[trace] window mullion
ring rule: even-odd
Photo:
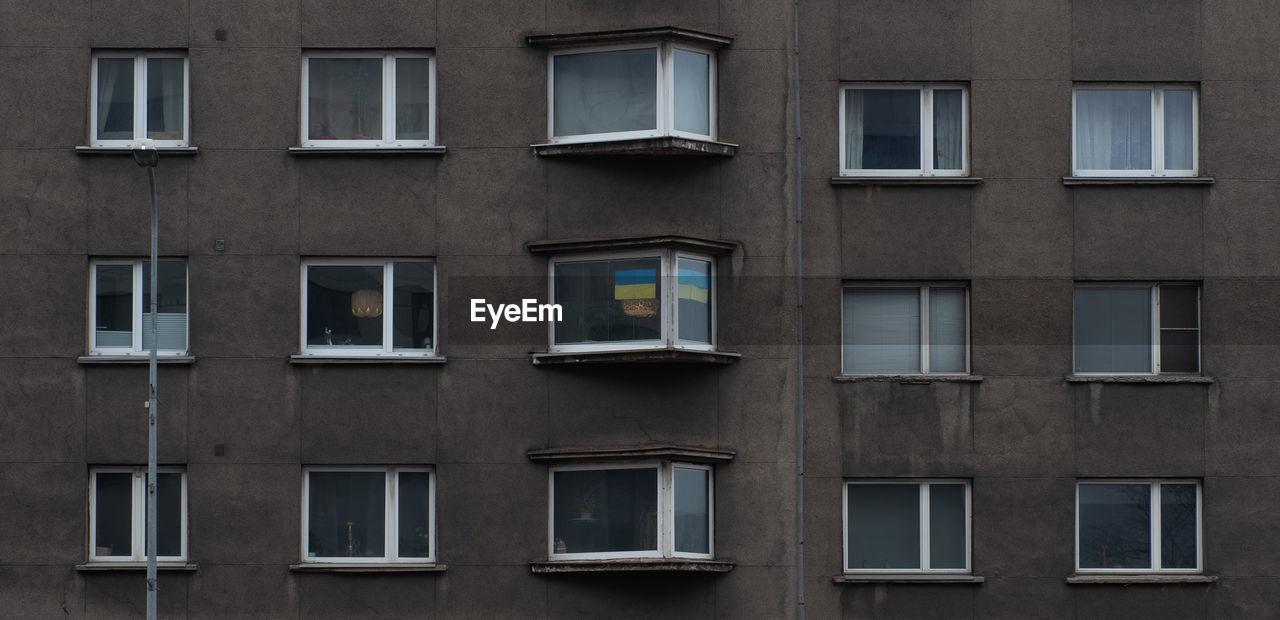
[[[389,261],[383,265],[382,316],[382,328],[383,352],[393,352],[393,327],[392,314],[394,305],[394,262]]]
[[[662,260],[663,264],[662,270],[664,275],[662,285],[659,289],[662,297],[659,301],[659,307],[663,317],[663,328],[666,332],[664,339],[667,346],[675,346],[679,339],[678,313],[679,307],[678,292],[679,254],[673,250],[663,251]]]
[[[1160,313],[1160,285],[1152,285],[1151,294],[1151,333],[1152,345],[1151,352],[1152,360],[1151,367],[1155,373],[1161,373],[1161,357],[1162,353],[1160,343],[1160,336],[1161,334],[1159,321]]]
[[[1153,173],[1163,175],[1165,171],[1164,152],[1164,135],[1163,96],[1164,92],[1162,88],[1152,88],[1152,95],[1151,121],[1152,129],[1152,165]]]
[[[919,503],[920,507],[919,512],[919,527],[920,553],[919,564],[920,570],[925,571],[930,570],[929,559],[930,555],[929,518],[930,507],[929,500],[929,483],[921,483],[919,486]]]
[[[655,130],[669,135],[674,127],[674,86],[673,49],[670,44],[665,42],[658,45],[656,56],[658,65],[658,80],[656,97],[657,101]],[[669,109],[672,113],[665,113]]]
[[[919,301],[920,310],[919,314],[920,346],[920,357],[919,372],[927,374],[931,371],[929,361],[929,353],[930,349],[929,336],[929,324],[931,319],[929,311],[929,286],[920,287]]]
[[[386,471],[386,479],[384,485],[385,501],[384,518],[384,556],[389,560],[399,559],[397,544],[399,539],[398,526],[398,473],[393,467]]]
[[[1151,539],[1151,570],[1161,570],[1163,566],[1161,554],[1161,539],[1162,535],[1160,531],[1161,521],[1161,483],[1154,483],[1150,486],[1150,516],[1151,522],[1149,527]]]
[[[932,111],[933,99],[933,87],[923,87],[920,92],[921,100],[921,117],[920,121],[921,129],[920,161],[922,173],[926,175],[933,175],[933,166],[932,149],[934,128]]]
[[[146,115],[147,109],[146,89],[147,69],[147,56],[139,55],[134,57],[134,99],[133,103],[134,123],[134,129],[133,134],[135,139],[142,139],[147,137]]]
[[[143,314],[145,310],[143,306],[144,287],[143,274],[146,261],[135,261],[133,270],[133,287],[131,320],[132,330],[131,338],[133,351],[142,351],[142,331],[144,327]]]
[[[145,516],[147,508],[147,472],[143,470],[133,470],[133,508],[131,520],[135,540],[131,546],[131,554],[133,558],[146,557],[147,553],[146,544],[146,529]]]
[[[665,492],[660,488],[659,500],[662,504],[658,512],[662,521],[659,525],[660,538],[659,551],[665,557],[670,557],[674,555],[674,508],[675,486],[674,465],[667,463],[660,467],[661,474],[659,478],[666,486]]]
[[[383,136],[382,142],[389,144],[394,144],[397,138],[395,131],[396,125],[395,79],[396,61],[394,55],[383,55],[383,82],[382,86],[383,96],[382,106]],[[384,318],[386,313],[384,303]]]

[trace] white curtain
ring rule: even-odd
[[[674,126],[676,130],[702,135],[710,135],[710,126],[709,57],[705,54],[678,49],[673,51],[674,61]]]
[[[1194,168],[1193,145],[1194,118],[1193,113],[1193,94],[1191,90],[1165,90],[1163,94],[1164,124],[1164,146],[1165,168],[1169,170],[1189,170]]]
[[[134,60],[130,58],[103,58],[98,60],[97,121],[96,134],[98,139],[107,140],[128,140],[133,138],[133,101]]]
[[[554,83],[553,135],[564,136],[656,129],[657,68],[656,47],[632,50],[558,55],[553,58]]]
[[[184,58],[154,58],[148,60],[147,75],[147,126],[149,139],[180,140],[183,136],[183,111],[185,107],[183,82]]]
[[[862,90],[846,90],[845,123],[845,150],[846,156],[845,169],[863,169],[864,127],[864,96]]]
[[[1086,170],[1148,170],[1152,168],[1151,151],[1151,90],[1077,90],[1076,95],[1076,168]]]
[[[939,170],[957,170],[963,168],[963,91],[957,89],[933,90],[934,154],[933,168]]]

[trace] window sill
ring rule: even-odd
[[[551,143],[530,145],[538,156],[619,155],[653,155],[720,156],[730,157],[736,154],[737,145],[716,141],[667,136],[660,137],[574,143]]]
[[[354,156],[377,155],[409,155],[432,156],[444,156],[447,147],[441,146],[431,146],[429,147],[289,147],[287,150],[290,155],[301,156],[310,156],[341,155]]]
[[[555,255],[577,253],[613,252],[629,250],[663,248],[671,248],[711,254],[729,254],[739,246],[736,242],[719,240],[710,240],[679,236],[653,236],[596,240],[556,240],[532,241],[525,244],[526,250],[535,255]]]
[[[1065,176],[1062,179],[1063,184],[1068,186],[1089,185],[1212,185],[1216,180],[1212,177],[1089,177]]]
[[[1211,384],[1216,381],[1211,377],[1195,375],[1089,375],[1072,374],[1064,376],[1064,380],[1068,383],[1162,383],[1185,384]]]
[[[98,561],[75,565],[75,570],[79,572],[126,571],[145,571],[147,567],[146,561],[140,562],[133,561],[123,562],[112,562]],[[198,564],[191,562],[157,562],[157,570],[167,572],[193,572],[198,571]]]
[[[530,562],[532,572],[539,574],[568,573],[631,572],[683,572],[706,573],[727,573],[735,567],[732,561],[670,558],[648,559],[575,560],[547,561]]]
[[[832,381],[837,383],[888,382],[896,382],[904,384],[949,383],[977,383],[983,381],[983,376],[979,375],[918,374],[901,374],[897,375],[839,375],[832,377]]]
[[[85,355],[75,358],[79,364],[148,364],[150,358],[146,355]],[[187,365],[194,364],[196,360],[195,356],[187,355],[157,355],[157,364],[164,364]]]
[[[447,358],[438,355],[426,356],[405,357],[385,356],[369,356],[365,357],[353,356],[330,356],[307,354],[294,354],[289,357],[289,364],[313,365],[346,364],[432,364],[441,365],[446,363]]]
[[[559,463],[578,461],[610,461],[648,459],[659,459],[708,464],[727,462],[732,461],[736,454],[734,450],[726,450],[674,445],[651,445],[628,447],[595,449],[577,448],[557,448],[530,450],[526,455],[531,461]]]
[[[107,147],[75,146],[75,152],[80,155],[131,155],[133,149],[129,147]],[[155,147],[155,150],[162,156],[174,155],[183,156],[194,156],[198,154],[198,147],[192,146],[186,147]]]
[[[617,351],[535,353],[531,355],[533,365],[619,364],[650,363],[695,364],[715,364],[726,365],[734,363],[742,356],[738,353],[715,351],[709,351],[663,348],[656,349]]]
[[[1113,575],[1074,574],[1066,578],[1067,584],[1082,585],[1102,585],[1106,584],[1127,585],[1152,584],[1156,585],[1171,584],[1210,584],[1218,582],[1218,577],[1198,574],[1135,574]]]
[[[984,583],[985,579],[981,576],[965,574],[868,574],[864,575],[844,574],[833,577],[833,582],[837,584],[878,584],[882,583],[903,584],[968,584],[975,585]]]
[[[831,185],[864,185],[932,186],[936,185],[951,186],[974,186],[982,184],[984,180],[982,177],[969,177],[924,176],[916,177],[836,176],[830,178]]]
[[[447,568],[446,564],[432,563],[343,563],[336,562],[330,563],[308,563],[304,562],[291,564],[289,568],[293,572],[325,572],[356,573],[382,573],[403,572],[426,573],[440,573],[445,572]]]

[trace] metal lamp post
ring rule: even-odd
[[[148,332],[150,336],[149,361],[148,442],[147,496],[145,533],[147,561],[146,568],[146,620],[157,620],[157,500],[157,365],[158,330],[157,321],[158,279],[158,213],[154,170],[158,163],[159,155],[150,139],[145,139],[137,142],[132,149],[133,158],[138,165],[147,169],[150,193],[151,222],[150,239],[150,317]]]

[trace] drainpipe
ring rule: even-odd
[[[795,285],[796,303],[795,319],[796,333],[796,385],[794,421],[794,434],[796,469],[795,502],[796,561],[796,611],[798,620],[804,620],[806,616],[805,597],[804,530],[804,414],[803,273],[803,243],[802,146],[800,88],[800,31],[799,27],[800,1],[794,0],[793,5],[793,68],[792,103],[794,110],[795,150],[794,201],[795,205],[794,238]]]

